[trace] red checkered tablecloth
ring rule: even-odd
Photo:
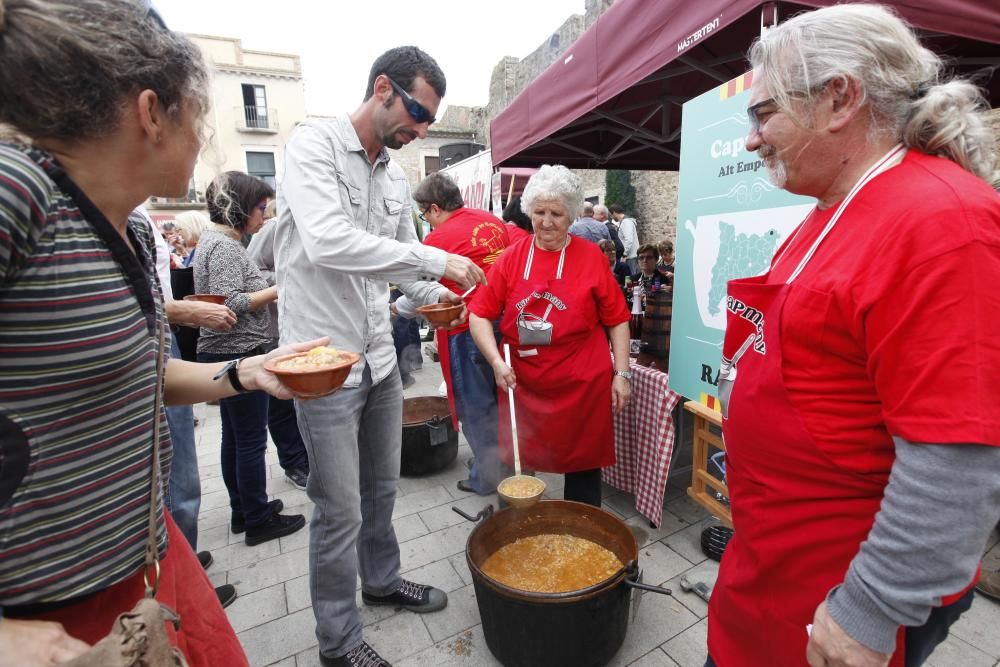
[[[602,470],[602,479],[615,488],[635,495],[636,509],[656,526],[660,525],[663,508],[663,499],[675,438],[675,428],[671,413],[681,396],[669,390],[667,373],[638,365],[633,360],[630,367],[633,373],[631,402],[625,411],[614,417],[616,464]]]

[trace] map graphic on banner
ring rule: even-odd
[[[746,113],[751,76],[749,72],[684,104],[683,110],[674,293],[670,354],[669,381],[671,390],[717,409],[717,380],[726,319],[727,281],[762,274],[768,270],[775,251],[813,207],[815,200],[786,193],[768,180],[766,167],[756,154],[745,151],[745,139],[750,125]]]

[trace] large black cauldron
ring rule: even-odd
[[[449,466],[457,458],[458,444],[458,435],[452,425],[450,409],[446,398],[425,396],[404,399],[403,406],[401,464],[400,474],[407,476],[418,476],[437,472]]]
[[[599,667],[607,664],[622,645],[627,632],[632,587],[667,594],[669,590],[640,583],[641,573],[638,568],[638,545],[629,527],[611,513],[589,505],[570,501],[544,500],[528,508],[508,508],[494,513],[490,505],[475,518],[453,508],[471,521],[482,520],[469,536],[466,551],[467,564],[472,575],[486,642],[494,656],[507,667],[534,667],[541,665],[560,667]],[[590,540],[612,551],[626,566],[609,578],[586,589],[564,593],[532,593],[508,587],[486,576],[479,566],[499,548],[519,538],[540,534],[566,534]]]

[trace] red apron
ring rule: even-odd
[[[527,470],[561,473],[605,467],[614,463],[611,387],[613,374],[609,345],[586,281],[561,279],[561,261],[555,277],[532,276],[533,245],[523,277],[515,282],[507,295],[501,326],[503,342],[510,345],[513,369],[517,379],[514,395],[521,464]],[[551,343],[547,345],[523,345],[519,343],[517,319],[521,312],[543,318],[552,325]],[[502,391],[498,393],[500,452],[509,465],[513,462],[507,393]]]
[[[807,626],[830,589],[842,582],[850,564],[873,525],[889,475],[862,475],[832,462],[812,438],[788,395],[783,381],[780,332],[781,313],[795,279],[853,197],[892,157],[898,157],[898,150],[891,153],[859,181],[785,284],[767,284],[767,275],[728,282],[727,317],[719,395],[723,406],[723,427],[726,446],[726,475],[732,501],[732,515],[735,531],[725,553],[710,604],[708,638],[710,654],[720,667],[762,667],[806,665]],[[892,667],[903,666],[903,628],[899,629]]]
[[[449,341],[450,335],[448,330],[443,328],[436,328],[436,342],[439,362],[446,386],[446,391],[453,428],[457,431],[459,430],[459,417],[457,411],[450,367],[450,350]]]

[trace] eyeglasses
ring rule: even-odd
[[[432,203],[425,208],[418,214],[418,218],[422,221],[426,223],[430,224],[426,217],[431,211]]]
[[[763,123],[769,115],[766,111],[762,120],[760,110],[769,105],[776,105],[775,98],[768,98],[747,108],[747,114],[752,131],[758,133],[761,131]]]
[[[394,81],[390,77],[386,76],[392,87],[402,98],[404,106],[411,117],[418,123],[422,123],[433,124],[436,120],[433,114],[415,99],[404,89]]]
[[[262,213],[266,211],[267,206],[267,202],[262,202],[257,205],[256,208],[260,210]]]

